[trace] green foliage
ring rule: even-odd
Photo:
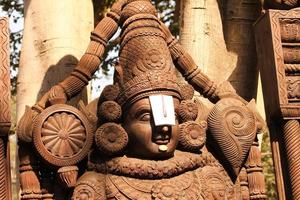
[[[265,178],[266,183],[266,187],[268,198],[268,200],[272,200],[277,199],[276,188],[275,183],[275,179],[273,163],[271,150],[270,143],[270,139],[268,131],[267,133],[264,133],[263,138],[261,150],[262,154],[262,161]]]

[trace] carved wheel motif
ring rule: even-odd
[[[34,144],[38,152],[45,160],[54,165],[59,166],[63,166],[72,165],[77,163],[83,159],[87,154],[92,144],[93,137],[90,125],[88,121],[82,113],[75,108],[71,106],[65,105],[55,105],[48,108],[41,113],[38,117],[34,124],[33,137]]]

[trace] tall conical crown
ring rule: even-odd
[[[123,23],[121,36],[120,57],[119,63],[116,69],[117,82],[120,88],[120,92],[118,101],[122,106],[126,103],[132,103],[142,98],[150,95],[154,93],[161,93],[177,97],[177,98],[181,99],[180,85],[177,80],[175,69],[166,41],[166,37],[161,28],[161,24],[156,15],[156,10],[149,1],[134,1],[124,6],[121,15],[121,19],[125,20]]]

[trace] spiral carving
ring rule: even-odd
[[[299,164],[300,157],[300,153],[299,146],[300,140],[299,136],[300,130],[299,121],[295,120],[290,120],[285,123],[284,128],[284,139],[288,162],[288,169],[289,171],[292,190],[292,195],[294,199],[300,199],[300,170],[299,172],[300,166],[300,162]]]
[[[180,125],[180,131],[179,138],[179,142],[183,149],[193,151],[201,149],[204,146],[206,139],[207,122],[203,121],[199,123],[191,121],[189,121]]]
[[[208,118],[208,122],[209,128],[211,132],[211,139],[216,142],[217,146],[219,150],[220,158],[226,164],[232,175],[237,176],[239,172],[241,166],[244,161],[255,138],[257,128],[256,124],[256,120],[253,112],[248,108],[239,100],[230,98],[226,98],[219,101],[212,110]]]
[[[57,166],[66,166],[76,164],[86,156],[92,144],[93,138],[91,126],[86,118],[80,111],[73,107],[67,105],[59,104],[50,107],[43,111],[37,118],[34,123],[33,134],[33,138],[34,144],[37,150],[44,159],[50,163]]]
[[[121,152],[127,145],[128,141],[128,136],[125,130],[119,125],[115,123],[105,123],[97,129],[95,136],[95,140],[96,144],[100,151],[101,151],[108,154],[117,154]]]
[[[228,131],[238,137],[239,136],[246,136],[250,135],[254,132],[256,131],[255,120],[253,113],[245,109],[246,107],[233,106],[224,111],[224,119],[226,120],[225,124]]]
[[[113,122],[115,122],[119,120],[122,114],[121,106],[117,103],[113,101],[106,101],[102,103],[99,108],[99,112],[98,114],[100,118],[106,121]]]

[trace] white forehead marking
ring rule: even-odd
[[[169,125],[175,125],[175,111],[174,107],[173,98],[172,96],[160,95],[152,95],[154,96],[149,96],[150,102],[151,107],[154,120],[156,126]]]

